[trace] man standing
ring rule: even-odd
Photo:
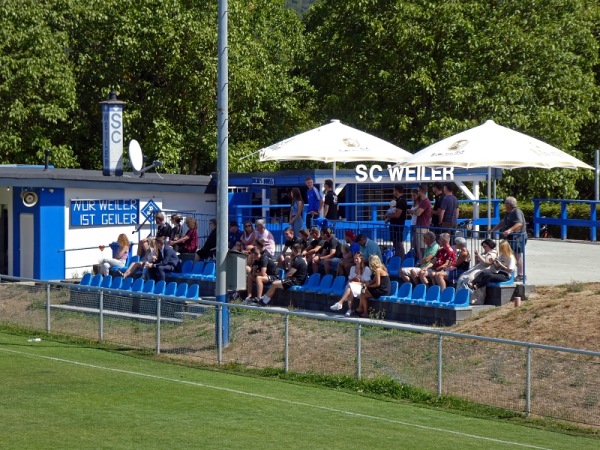
[[[452,187],[448,184],[444,184],[443,189],[444,193],[444,197],[441,203],[439,211],[440,226],[444,229],[453,229],[457,227],[458,211],[458,200],[453,194]]]
[[[318,189],[314,185],[313,179],[309,175],[305,181],[307,188],[307,202],[308,204],[306,218],[306,224],[309,229],[314,225],[314,220],[318,218],[321,210],[323,207],[324,201],[322,196]]]
[[[329,220],[336,220],[339,218],[338,213],[338,199],[335,193],[332,179],[326,179],[324,185],[325,192],[324,205],[324,217]]]
[[[398,184],[394,186],[394,196],[396,204],[394,213],[389,217],[390,231],[390,236],[394,246],[395,254],[404,259],[405,255],[405,251],[403,243],[404,237],[404,226],[406,221],[408,205],[404,194],[402,185]]]
[[[435,228],[439,228],[441,223],[441,218],[439,214],[439,210],[442,203],[444,196],[442,183],[437,182],[433,184],[432,188],[434,195],[434,202],[432,210],[432,226]],[[440,230],[434,230],[435,234],[439,236]]]
[[[431,224],[432,210],[431,202],[428,197],[428,189],[426,184],[419,185],[418,194],[418,199],[419,203],[417,209],[413,212],[417,217],[414,232],[415,232],[416,254],[418,260],[422,260],[423,251],[425,244],[423,238],[424,233],[427,231]]]
[[[506,215],[491,231],[492,233],[499,230],[502,237],[508,240],[517,259],[517,276],[514,281],[525,282],[523,262],[524,247],[526,243],[526,223],[524,215],[521,209],[517,207],[517,201],[515,197],[510,196],[505,199]]]
[[[146,263],[146,267],[148,270],[144,272],[146,276],[157,281],[166,280],[166,274],[173,272],[173,271],[179,262],[177,255],[174,249],[169,246],[165,246],[165,237],[159,237],[154,240],[157,247],[156,261],[152,263]]]

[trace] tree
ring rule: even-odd
[[[60,19],[52,11],[53,2],[49,0],[38,1],[30,0],[5,0],[0,11],[0,163],[43,164],[45,150],[51,151],[51,162],[56,165],[70,167],[76,165],[76,160],[63,131],[74,111],[76,90],[75,81],[68,53],[70,42],[69,36],[61,28]]]
[[[411,150],[417,150],[439,139],[492,119],[501,124],[537,137],[564,150],[573,149],[578,142],[582,128],[592,121],[592,108],[598,92],[593,70],[598,62],[598,46],[592,31],[598,8],[595,3],[585,0],[553,0],[512,2],[483,0],[464,2],[457,0],[443,2],[427,0],[400,1],[354,0],[343,2],[325,0],[314,5],[306,16],[308,46],[311,59],[307,71],[318,92],[327,115],[336,116]],[[576,196],[575,181],[583,175],[576,171],[517,171],[506,173],[501,188],[520,196],[547,195]]]

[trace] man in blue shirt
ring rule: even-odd
[[[240,240],[243,233],[239,228],[238,222],[234,221],[230,221],[229,225],[228,242],[228,246],[230,250],[236,248],[236,251],[239,246],[236,247],[236,244],[240,243]]]
[[[309,175],[305,181],[307,188],[307,201],[308,205],[307,209],[306,220],[307,228],[311,228],[314,223],[313,221],[319,217],[321,209],[323,208],[324,201],[322,196],[318,189],[314,185],[313,179]]]

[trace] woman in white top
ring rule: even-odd
[[[365,265],[363,255],[358,251],[354,256],[354,261],[355,265],[351,267],[348,278],[349,282],[343,295],[339,301],[333,304],[330,308],[333,311],[342,310],[344,301],[350,301],[355,297],[359,297],[361,293],[363,283],[370,282],[372,273],[369,267]],[[352,311],[352,306],[349,302],[349,311]]]
[[[489,283],[500,282],[504,282],[509,280],[516,269],[516,258],[512,250],[508,241],[504,240],[499,245],[499,254],[498,258],[494,260],[491,266],[485,269],[478,274],[473,281],[472,286],[475,289],[486,287]]]
[[[475,266],[463,273],[458,279],[456,285],[456,290],[464,289],[468,289],[479,272],[491,266],[498,256],[497,252],[495,249],[496,245],[494,241],[490,239],[484,239],[481,244],[484,252],[480,254],[475,248],[474,252]]]

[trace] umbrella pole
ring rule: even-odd
[[[336,161],[334,161],[333,164],[333,191],[337,196],[336,187]]]
[[[488,166],[487,181],[487,196],[488,200],[487,217],[488,218],[487,223],[487,230],[488,234],[491,229],[491,208],[492,204],[491,199],[491,166]]]

